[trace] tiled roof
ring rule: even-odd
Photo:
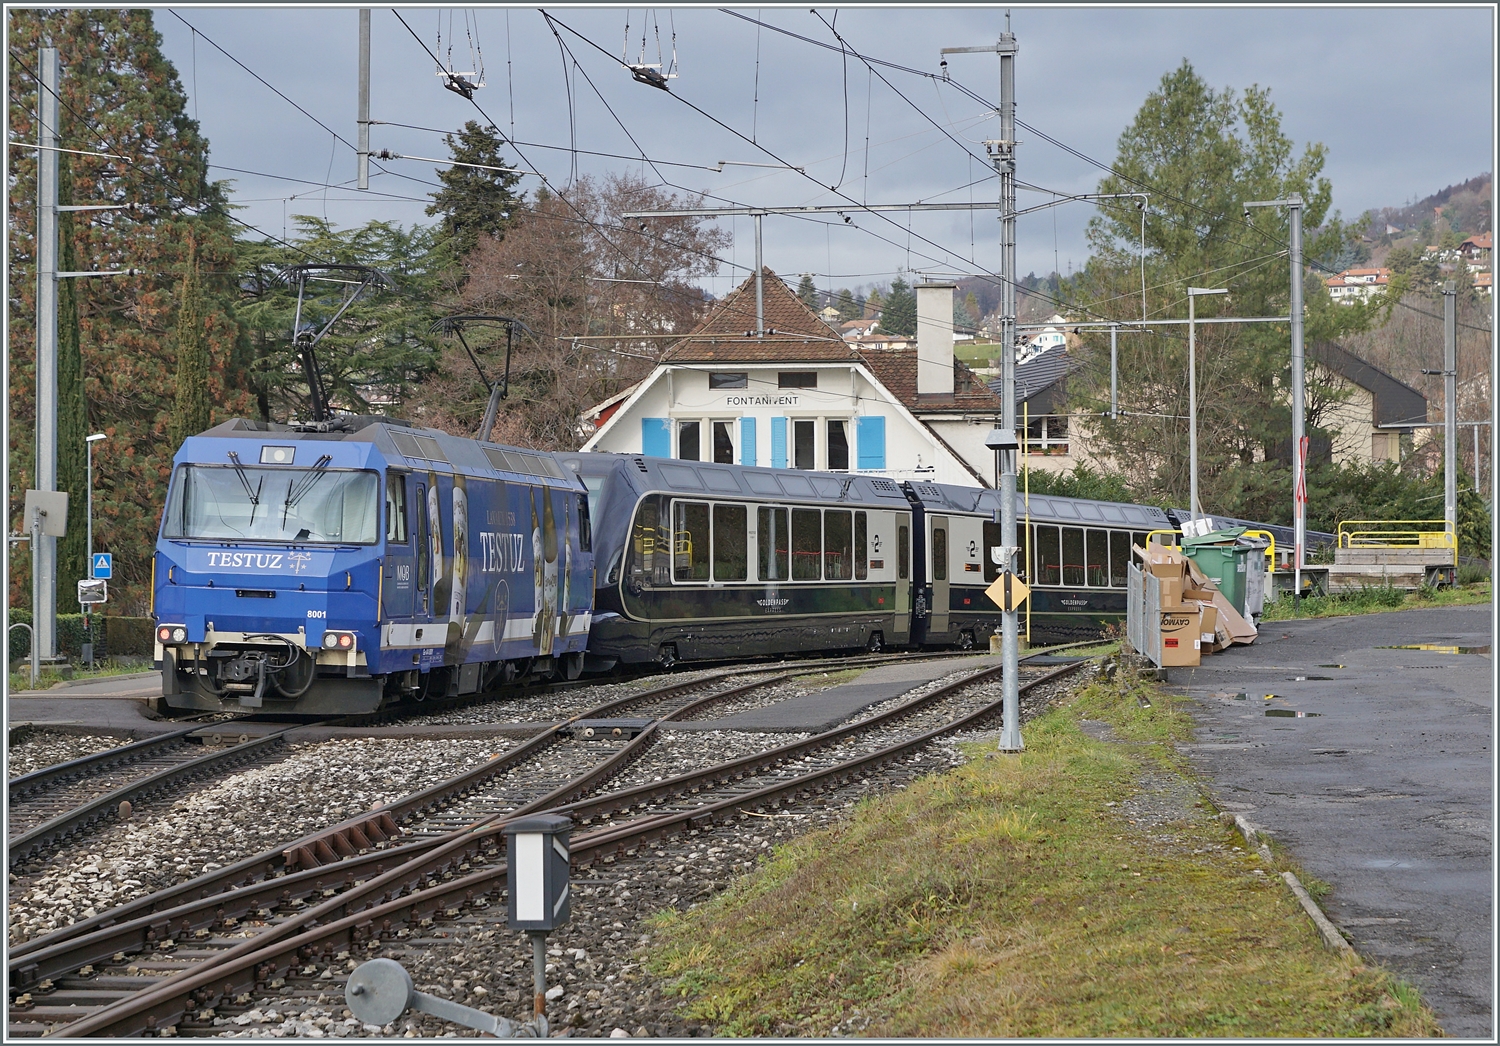
[[[1054,346],[1025,363],[1018,365],[1015,370],[1016,404],[1021,404],[1065,377],[1073,365],[1064,346]],[[998,398],[1001,391],[1001,380],[997,378],[988,384]]]
[[[755,279],[753,275],[714,306],[705,323],[663,352],[661,363],[715,362],[817,362],[857,360],[853,351],[835,331],[801,301],[768,267],[763,270],[763,314],[767,332],[762,338],[754,335],[756,323]]]
[[[1001,405],[1000,398],[974,376],[969,367],[961,360],[954,360],[955,393],[951,396],[917,394],[917,355],[914,349],[901,350],[867,350],[859,353],[858,357],[882,385],[910,410],[923,412],[940,411],[968,411],[999,412]]]
[[[1464,242],[1474,247],[1487,250],[1492,249],[1492,232],[1485,232],[1467,238]]]

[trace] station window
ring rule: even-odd
[[[789,579],[789,555],[788,510],[784,508],[760,507],[757,513],[759,579],[765,581],[783,581]]]
[[[701,460],[700,451],[700,423],[696,421],[683,421],[678,424],[678,459],[696,461]]]
[[[717,464],[734,464],[734,445],[732,431],[733,421],[716,421],[712,423],[713,461]]]
[[[827,435],[828,461],[827,466],[829,470],[847,470],[849,466],[849,449],[846,426],[846,422],[842,420],[828,420],[827,425]]]
[[[709,372],[709,386],[710,390],[729,389],[745,389],[748,385],[748,375],[744,372]]]
[[[778,372],[778,387],[784,389],[817,388],[817,371],[791,371],[791,372]]]
[[[815,467],[815,420],[793,420],[793,468],[812,471]]]

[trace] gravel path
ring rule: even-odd
[[[92,735],[75,735],[39,730],[30,733],[8,749],[7,771],[10,778],[33,772],[44,768],[131,743],[134,739]]]

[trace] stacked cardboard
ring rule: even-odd
[[[1174,547],[1150,543],[1145,550],[1135,545],[1134,550],[1144,563],[1146,571],[1156,577],[1160,588],[1160,621],[1162,665],[1166,667],[1197,667],[1202,653],[1221,650],[1233,643],[1249,644],[1255,640],[1256,629],[1239,614],[1210,580],[1184,555]]]

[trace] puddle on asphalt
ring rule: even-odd
[[[1268,717],[1293,717],[1297,718],[1312,717],[1320,717],[1322,713],[1311,713],[1298,710],[1284,709],[1268,709],[1264,711],[1264,715]]]
[[[1463,654],[1486,655],[1490,654],[1492,648],[1488,645],[1478,646],[1464,646],[1433,644],[1407,644],[1375,647],[1379,649],[1417,650],[1451,654]]]
[[[1300,676],[1288,677],[1288,681],[1331,681],[1333,677],[1318,675],[1298,675]]]
[[[1341,664],[1336,664],[1330,663],[1328,664],[1320,664],[1316,666],[1320,668],[1337,669],[1342,669],[1347,667]]]

